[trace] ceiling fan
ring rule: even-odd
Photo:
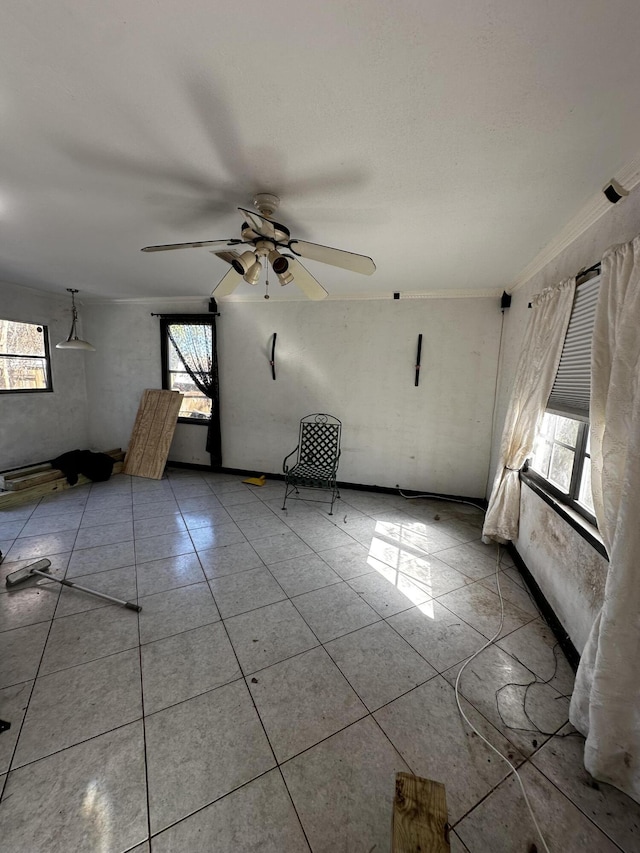
[[[257,193],[252,200],[257,212],[238,207],[244,221],[241,228],[241,239],[232,238],[220,240],[143,247],[144,252],[164,251],[177,249],[208,247],[211,252],[232,266],[211,294],[220,297],[230,295],[243,280],[252,285],[258,285],[264,266],[268,270],[269,264],[281,285],[293,282],[312,300],[323,299],[329,294],[297,258],[304,258],[370,276],[377,269],[372,259],[366,256],[292,238],[288,228],[271,218],[279,206],[279,197],[270,193]],[[230,247],[247,246],[241,253]]]

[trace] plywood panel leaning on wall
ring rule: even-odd
[[[132,433],[125,460],[124,473],[130,475],[158,479],[162,478],[175,429],[183,397],[179,392],[153,389],[146,389],[143,394]]]

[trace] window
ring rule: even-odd
[[[46,326],[29,323],[0,320],[0,393],[27,393],[52,391],[49,351],[48,331]]]
[[[570,506],[592,523],[596,523],[591,493],[591,464],[589,440],[589,425],[585,422],[546,412],[544,415],[541,428],[537,436],[532,456],[529,462],[528,475],[556,497],[560,502]]]
[[[591,349],[600,281],[599,264],[586,272],[578,284],[557,373],[531,458],[528,462],[527,476],[558,501],[574,509],[594,525],[596,524],[591,491],[591,463],[589,433],[589,405],[591,381]]]
[[[184,396],[178,420],[184,423],[210,424],[213,402],[199,388],[187,369],[179,351],[188,359],[191,371],[207,384],[210,380],[212,344],[212,318],[193,315],[187,319],[177,318],[162,318],[161,323],[161,335],[163,374],[163,388],[181,392]]]

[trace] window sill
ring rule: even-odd
[[[520,480],[525,484],[559,515],[602,556],[608,560],[607,553],[597,528],[573,509],[563,504],[548,492],[536,481],[525,472],[520,471]]]
[[[188,418],[178,418],[177,423],[182,424],[194,424],[202,426],[210,426],[210,419]]]

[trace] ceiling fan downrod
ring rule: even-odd
[[[271,218],[278,208],[280,204],[280,200],[277,195],[270,193],[256,193],[253,198],[253,205],[261,215],[267,218]]]

